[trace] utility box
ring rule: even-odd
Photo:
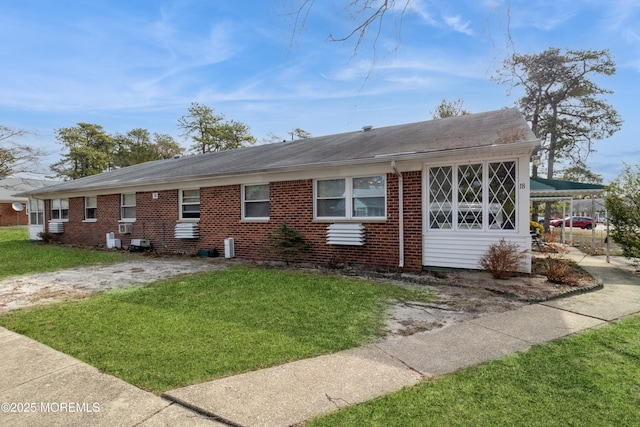
[[[131,239],[131,245],[134,246],[144,248],[148,248],[152,245],[151,244],[149,239]]]
[[[120,239],[116,239],[114,233],[112,232],[110,233],[106,233],[106,242],[107,248],[112,249],[116,248],[119,249],[121,248],[121,241]]]
[[[232,258],[235,256],[234,239],[232,238],[228,238],[224,239],[224,250],[225,258]]]

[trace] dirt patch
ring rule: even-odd
[[[346,270],[342,273],[378,280],[389,281],[404,285],[425,287],[432,290],[438,297],[433,303],[400,302],[392,304],[386,330],[388,334],[404,336],[445,327],[460,321],[476,318],[482,315],[507,311],[532,302],[552,298],[573,291],[593,287],[597,282],[576,265],[568,263],[567,284],[550,283],[542,273],[540,260],[534,258],[532,274],[513,277],[505,280],[494,280],[488,273],[480,271],[448,271],[425,272],[418,274],[387,274],[358,270]],[[163,257],[159,258],[142,258],[122,263],[61,270],[56,272],[25,276],[0,281],[0,313],[31,306],[80,298],[102,291],[130,287],[182,275],[223,269],[232,263],[240,263],[219,258],[192,258]],[[327,271],[310,268],[314,272]]]
[[[121,263],[60,270],[55,272],[24,276],[0,281],[0,313],[31,306],[64,301],[84,297],[94,293],[115,289],[130,287],[186,274],[210,271],[226,268],[227,264],[209,259],[165,257],[167,258],[145,258]]]
[[[392,306],[387,324],[388,334],[404,336],[419,332],[428,331],[448,326],[456,322],[473,319],[487,314],[498,313],[514,309],[530,303],[556,298],[567,294],[591,289],[597,286],[597,280],[573,263],[567,261],[566,283],[551,283],[544,274],[544,266],[542,258],[533,258],[532,275],[521,275],[502,280],[493,279],[489,274],[483,271],[438,271],[412,275],[406,274],[394,279],[417,286],[423,286],[435,292],[438,300],[431,304],[407,302],[396,303]]]

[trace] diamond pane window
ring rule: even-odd
[[[451,166],[435,167],[429,169],[429,228],[434,229],[451,229],[453,225],[452,220],[452,204],[453,190],[452,179],[453,179]]]
[[[462,165],[458,167],[458,229],[482,229],[483,225],[483,164],[471,164],[469,165]]]
[[[489,163],[489,229],[516,229],[516,163],[512,161],[507,162]]]

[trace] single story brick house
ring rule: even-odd
[[[144,163],[23,193],[41,207],[45,221],[31,226],[32,237],[47,227],[57,241],[69,244],[104,245],[106,233],[112,233],[126,247],[134,239],[148,239],[154,251],[193,254],[202,249],[224,251],[224,245],[233,239],[235,256],[247,259],[277,259],[267,248],[268,235],[284,222],[302,234],[308,246],[305,261],[320,265],[338,262],[396,271],[419,271],[426,267],[479,268],[479,259],[491,244],[503,239],[517,243],[524,250],[530,249],[529,218],[529,158],[539,143],[521,114],[515,108],[381,128],[365,127],[360,131]],[[530,258],[523,266],[523,271],[530,272]]]
[[[55,183],[55,181],[37,179],[20,177],[8,177],[0,180],[0,227],[5,226],[27,225],[29,220],[26,207],[29,200],[27,197],[16,197],[13,193],[22,192],[28,192],[41,187]]]

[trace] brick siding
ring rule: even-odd
[[[65,225],[65,233],[53,235],[56,240],[69,244],[106,245],[105,233],[114,232],[124,246],[129,246],[132,238],[145,238],[151,240],[153,249],[162,252],[193,254],[199,249],[217,249],[220,255],[224,256],[224,239],[231,237],[235,239],[235,256],[241,258],[255,260],[278,260],[276,254],[267,247],[268,235],[284,222],[302,235],[309,246],[305,254],[297,259],[319,265],[325,265],[336,262],[362,265],[372,268],[387,270],[398,270],[399,254],[398,235],[398,178],[393,174],[387,174],[387,221],[351,221],[362,223],[366,230],[366,243],[362,246],[348,246],[326,245],[326,229],[332,222],[313,220],[313,180],[279,181],[270,183],[270,219],[266,221],[256,221],[242,220],[241,185],[235,185],[200,188],[200,239],[174,239],[174,227],[179,221],[179,190],[159,191],[155,200],[150,192],[139,192],[136,196],[136,220],[131,234],[117,234],[120,217],[120,194],[97,196],[97,222],[84,222],[84,198],[70,198],[69,203],[69,220]],[[403,173],[404,183],[405,270],[418,271],[422,269],[422,222],[421,171]],[[45,207],[45,215],[49,221],[49,202]]]

